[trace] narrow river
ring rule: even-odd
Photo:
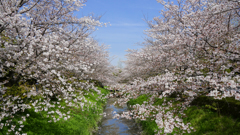
[[[93,135],[140,135],[141,130],[138,127],[134,120],[128,120],[124,118],[117,119],[113,119],[114,113],[112,112],[116,111],[116,113],[121,114],[123,112],[128,110],[126,105],[122,106],[114,105],[113,104],[116,100],[117,102],[117,98],[110,98],[107,103],[107,105],[104,111],[106,114],[106,116],[102,118],[102,120],[100,124],[98,132]]]

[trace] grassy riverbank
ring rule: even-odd
[[[25,119],[27,120],[23,122],[24,127],[22,128],[22,132],[27,134],[28,135],[87,135],[91,134],[93,130],[96,130],[98,121],[100,121],[102,116],[100,115],[103,111],[103,108],[106,103],[106,99],[104,99],[100,98],[100,95],[96,92],[92,90],[88,91],[83,91],[87,94],[84,95],[85,98],[83,99],[86,106],[77,108],[78,107],[72,107],[66,106],[65,100],[59,101],[59,105],[60,105],[65,108],[61,110],[59,108],[55,107],[51,108],[53,112],[54,111],[58,109],[63,112],[67,114],[70,110],[71,117],[67,120],[63,120],[63,118],[60,118],[60,120],[56,122],[49,122],[51,118],[48,118],[48,116],[47,112],[43,111],[39,112],[34,112],[34,108],[28,109],[21,113],[17,113],[12,122],[14,123],[14,121],[19,120],[22,116],[26,116],[27,113],[31,116]],[[98,87],[98,88],[104,96],[108,94],[108,90]],[[1,130],[0,131],[0,135],[5,135],[7,131],[9,128],[5,127]],[[32,100],[39,100],[44,98],[41,96],[37,96]],[[59,116],[56,113],[56,115],[54,115],[57,120]],[[0,122],[4,123],[7,119],[5,119]],[[19,130],[19,127],[15,128]]]
[[[230,98],[225,99],[221,100],[215,100],[209,97],[210,98],[202,97],[201,99],[197,99],[197,100],[193,102],[194,104],[187,108],[185,111],[186,116],[183,118],[183,122],[186,123],[190,122],[192,127],[197,131],[191,133],[189,134],[200,135],[204,134],[209,135],[236,135],[240,133],[240,117],[235,114],[239,112],[231,112],[231,109],[225,109],[227,108],[231,108],[231,106],[238,106],[240,103],[239,101],[236,101]],[[154,135],[154,131],[158,130],[157,125],[154,120],[148,119],[145,120],[147,121],[142,121],[138,119],[137,121],[141,124],[144,134],[149,135]],[[140,105],[149,100],[150,95],[146,95],[144,94],[135,99],[131,99],[128,103],[128,105],[133,105],[140,104]],[[154,103],[153,106],[162,105],[164,98],[162,99],[155,99]],[[174,101],[174,98],[166,98],[167,101],[171,101],[170,100]],[[173,107],[169,109],[177,109],[177,106],[175,106],[173,101]],[[230,106],[225,106],[224,102],[225,103],[229,105]],[[171,133],[175,135],[176,132]],[[219,106],[215,106],[216,103]],[[187,134],[189,133],[185,133],[183,134]],[[180,101],[175,102],[176,103]]]

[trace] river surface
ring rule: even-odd
[[[113,105],[114,102],[117,101],[117,98],[109,98],[106,107],[104,111],[106,114],[106,116],[102,118],[102,120],[100,124],[99,125],[99,130],[93,135],[140,135],[141,130],[138,127],[134,120],[128,120],[124,118],[117,119],[113,119],[113,116],[116,115],[112,112],[116,111],[116,113],[121,114],[125,111],[128,111],[127,106],[127,105],[120,106],[116,105]]]

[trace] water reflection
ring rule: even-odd
[[[117,98],[110,98],[108,101],[107,105],[104,112],[106,112],[106,117],[103,117],[98,133],[94,134],[97,135],[140,135],[140,130],[137,125],[134,121],[135,120],[128,120],[124,118],[117,119],[113,119],[114,113],[112,112],[116,111],[116,113],[121,114],[123,113],[121,112],[127,111],[127,105],[121,106],[113,105],[114,102],[117,101]]]

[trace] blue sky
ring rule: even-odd
[[[148,20],[152,20],[156,16],[160,16],[159,12],[162,8],[162,5],[155,0],[88,0],[85,4],[87,5],[77,13],[79,17],[88,15],[93,12],[95,16],[103,15],[100,21],[104,23],[111,23],[106,27],[99,27],[97,31],[91,35],[101,44],[103,43],[110,46],[109,53],[110,51],[110,56],[117,56],[111,63],[116,66],[119,60],[126,60],[127,59],[123,56],[128,53],[124,51],[128,49],[135,49],[142,48],[137,44],[144,41],[145,36],[144,32],[148,27],[147,23],[144,20],[144,15]]]

